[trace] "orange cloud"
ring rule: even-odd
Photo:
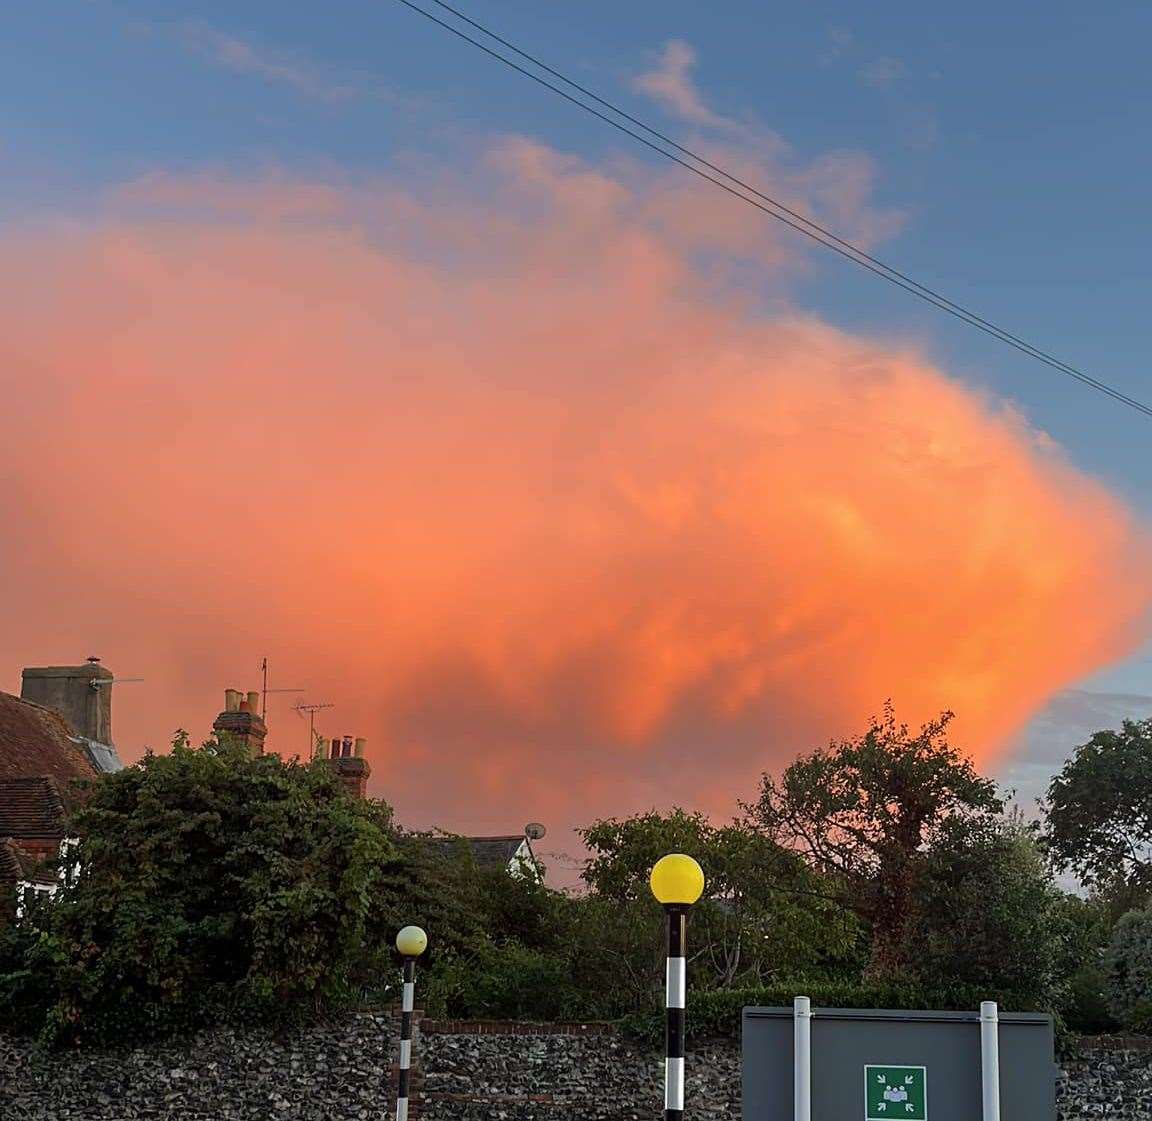
[[[129,758],[182,724],[203,735],[227,685],[253,689],[264,653],[280,680],[339,706],[319,715],[324,731],[369,736],[375,786],[408,822],[491,831],[540,817],[559,826],[673,800],[726,812],[764,769],[861,724],[889,695],[910,721],[953,707],[961,739],[985,762],[1051,693],[1131,649],[1149,602],[1147,540],[1123,507],[1015,412],[952,381],[912,349],[850,336],[788,307],[783,279],[794,260],[770,225],[719,196],[625,164],[601,170],[519,139],[500,146],[464,186],[318,183],[156,176],[120,193],[101,219],[9,232],[0,245],[0,394],[10,420],[0,454],[5,666],[101,654],[115,670],[148,678],[116,694],[117,739]],[[304,749],[307,727],[274,698],[271,742],[285,754]],[[883,225],[860,191],[835,200],[862,227]],[[821,171],[791,173],[806,205],[820,205]],[[740,286],[751,262],[767,284],[755,300]]]

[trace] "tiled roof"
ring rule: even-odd
[[[0,885],[14,885],[22,876],[21,862],[17,847],[7,839],[0,839]]]
[[[0,842],[0,884],[14,885],[21,881],[51,885],[57,882],[57,874],[42,860],[24,850],[17,844],[8,838],[2,838]]]
[[[429,838],[428,843],[441,850],[446,856],[455,851],[455,846],[462,842],[467,844],[471,850],[473,858],[478,866],[507,868],[515,858],[521,846],[525,844],[525,836],[521,834],[483,837],[458,837],[450,836]]]
[[[97,772],[82,746],[71,738],[75,734],[63,717],[49,709],[0,691],[0,781],[35,776],[52,776],[66,793],[73,780],[93,778]]]
[[[0,781],[0,837],[30,840],[61,840],[64,836],[65,807],[57,783],[49,776],[32,777]]]

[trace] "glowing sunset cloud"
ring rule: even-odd
[[[148,678],[117,695],[117,739],[128,758],[182,724],[204,734],[228,685],[254,689],[261,654],[315,698],[336,702],[324,730],[369,736],[374,786],[408,822],[504,830],[536,816],[560,825],[676,800],[725,813],[764,769],[861,724],[890,695],[907,720],[954,707],[961,739],[984,761],[1052,692],[1131,649],[1148,604],[1148,548],[1124,508],[1010,409],[948,379],[913,349],[849,336],[788,306],[785,283],[796,262],[765,219],[670,174],[589,167],[526,141],[508,141],[465,183],[456,175],[417,186],[156,176],[121,191],[97,221],[10,231],[0,244],[0,388],[7,413],[0,460],[5,618],[0,653],[12,689],[20,666],[99,653],[116,669]],[[822,204],[851,234],[880,236],[893,219],[867,211],[867,168],[838,161],[793,174],[790,197]],[[306,728],[278,702],[269,743],[288,754],[303,749]]]

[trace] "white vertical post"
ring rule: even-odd
[[[809,997],[794,997],[794,1121],[811,1121],[811,1009]]]
[[[998,1008],[996,1002],[986,1001],[981,1003],[980,1015],[982,1083],[982,1121],[1000,1121],[999,1060],[998,1033]]]

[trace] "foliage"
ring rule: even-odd
[[[694,983],[713,988],[763,984],[772,976],[822,968],[851,956],[859,933],[856,921],[837,904],[826,884],[808,868],[801,857],[743,823],[714,827],[703,814],[676,809],[665,815],[652,812],[627,819],[599,821],[579,832],[592,855],[582,876],[595,897],[635,908],[633,922],[640,922],[647,946],[660,946],[661,911],[650,895],[647,882],[652,865],[667,852],[682,851],[694,856],[704,869],[706,886],[702,900],[692,909],[690,966]],[[645,960],[645,976],[654,975]]]
[[[1062,892],[1057,905],[1059,918],[1064,934],[1064,957],[1060,971],[1063,981],[1057,999],[1061,1016],[1070,1031],[1087,1034],[1113,1031],[1119,1026],[1108,1007],[1105,957],[1115,920],[1106,902],[1097,897],[1083,898]]]
[[[213,741],[193,750],[181,734],[171,752],[97,780],[75,822],[78,870],[53,904],[35,903],[23,921],[0,930],[0,1022],[65,1042],[120,1042],[237,1019],[283,1021],[320,1015],[347,1002],[392,1001],[396,995],[395,930],[414,921],[433,935],[420,967],[420,1003],[435,1016],[529,1019],[620,1019],[638,1035],[656,1040],[662,1023],[663,917],[646,884],[652,864],[670,850],[689,852],[704,866],[707,890],[689,919],[690,1032],[698,1037],[735,1032],[745,1004],[787,1005],[800,992],[822,1006],[963,1008],[996,998],[1007,1008],[1056,1008],[1077,1030],[1111,1027],[1113,1013],[1133,1028],[1152,1027],[1152,921],[1143,910],[1114,926],[1117,913],[1143,884],[1141,841],[1118,842],[1119,833],[1143,828],[1139,814],[1099,795],[1101,774],[1136,783],[1135,726],[1094,737],[1053,784],[1045,846],[1059,867],[1089,869],[1098,890],[1086,901],[1057,890],[1031,827],[1003,815],[1000,796],[947,741],[948,714],[912,734],[888,709],[863,735],[798,759],[777,782],[765,775],[758,800],[740,821],[721,826],[683,809],[594,822],[581,832],[590,854],[577,896],[475,864],[470,845],[395,829],[386,805],[350,798],[326,762],[286,763]],[[1120,878],[1106,876],[1107,859],[1123,850],[1130,857]],[[1084,823],[1104,805],[1095,832]]]
[[[48,1034],[79,1041],[133,1039],[188,1028],[232,1016],[277,1020],[350,1000],[362,977],[383,967],[382,942],[376,935],[383,876],[397,856],[390,837],[390,812],[384,805],[350,798],[327,765],[288,763],[268,754],[250,757],[236,744],[210,742],[195,750],[181,733],[167,756],[153,756],[96,782],[72,826],[80,841],[71,854],[80,869],[54,903],[21,928],[31,940],[24,964],[50,983],[50,999],[43,1009]]]
[[[1047,791],[1045,840],[1052,859],[1057,868],[1074,872],[1085,883],[1107,893],[1123,895],[1129,907],[1147,900],[1152,891],[1152,719],[1124,722],[1120,731],[1100,731],[1078,749],[1051,783]]]
[[[596,1018],[596,1004],[573,982],[566,956],[529,948],[513,940],[499,944],[485,937],[466,957],[453,954],[445,956],[421,993],[422,1000],[431,1011],[463,1018],[547,1021]]]
[[[45,1012],[54,999],[52,959],[56,946],[42,928],[50,914],[47,909],[50,905],[42,896],[26,901],[24,921],[0,927],[0,1023],[6,1031],[27,1034],[37,1031],[43,1023]]]
[[[1107,988],[1110,1010],[1123,1025],[1133,1030],[1146,1032],[1152,1030],[1152,909],[1139,909],[1124,915],[1115,926],[1107,958]]]
[[[401,910],[395,921],[415,921],[436,935],[420,965],[422,1004],[430,1013],[455,1017],[551,1019],[584,1014],[588,1004],[576,987],[578,957],[571,937],[574,901],[530,878],[510,876],[501,868],[477,868],[469,846],[462,840],[455,850],[441,842],[431,846],[425,834],[400,834],[397,841],[404,855],[401,869],[409,884],[395,895]]]
[[[1001,812],[1004,804],[993,782],[977,775],[971,763],[947,742],[947,730],[953,715],[944,713],[912,735],[906,725],[897,723],[890,703],[863,735],[814,752],[793,762],[778,781],[765,774],[756,804],[746,807],[751,821],[775,840],[804,853],[815,868],[840,886],[843,899],[873,931],[869,972],[872,977],[896,976],[906,970],[907,925],[913,912],[915,883],[924,850],[954,821],[982,819]]]
[[[696,1041],[718,1037],[738,1037],[744,1007],[791,1007],[795,996],[804,995],[810,998],[814,1007],[874,1009],[977,1009],[982,1000],[996,1000],[1004,1010],[1026,1011],[1043,1009],[1033,994],[994,990],[962,983],[934,986],[911,983],[875,983],[799,979],[777,982],[769,986],[738,990],[721,990],[690,995],[686,1020],[688,1038]],[[654,1008],[623,1018],[622,1027],[631,1035],[654,1045],[662,1038],[664,1019],[661,1010]]]
[[[1039,999],[1054,999],[1063,976],[1069,932],[1061,906],[1062,894],[1057,889],[1029,828],[1018,819],[956,818],[943,824],[924,856],[915,885],[915,903],[907,934],[905,955],[913,972],[927,985],[940,985],[955,977],[976,986],[1033,993]]]

